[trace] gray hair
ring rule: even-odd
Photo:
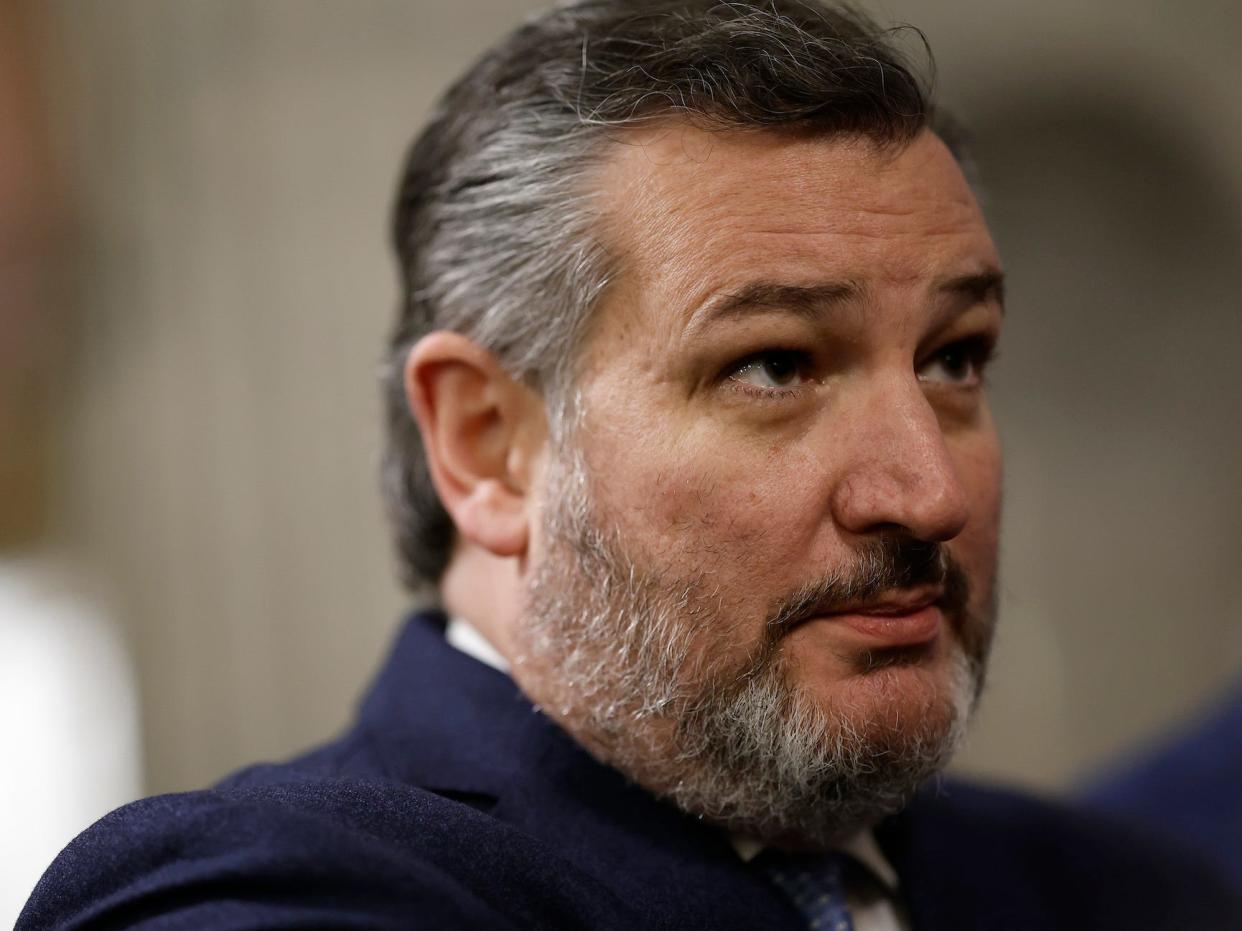
[[[921,34],[909,26],[885,31],[858,12],[805,0],[750,2],[707,0],[588,0],[559,6],[522,26],[481,58],[446,94],[408,156],[395,209],[394,238],[405,291],[384,372],[388,433],[383,471],[387,507],[396,531],[405,582],[414,589],[435,584],[448,563],[455,530],[430,481],[419,433],[407,407],[402,372],[410,347],[427,332],[443,329],[459,332],[493,353],[506,370],[545,395],[554,439],[570,407],[574,362],[591,313],[614,273],[613,259],[600,239],[601,220],[591,189],[596,170],[620,131],[646,121],[678,117],[724,131],[777,130],[865,136],[880,145],[898,147],[911,141],[933,118],[928,87],[896,44],[900,35],[913,36],[927,53]]]

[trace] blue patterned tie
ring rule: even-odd
[[[773,881],[786,893],[807,919],[808,927],[814,931],[854,931],[848,909],[842,879],[843,855],[833,854],[812,857],[784,855],[770,849],[755,860]]]

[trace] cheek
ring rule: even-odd
[[[626,539],[679,575],[691,573],[709,577],[723,592],[748,588],[756,578],[766,580],[769,590],[780,569],[789,574],[799,553],[804,561],[823,519],[822,496],[810,471],[792,462],[787,447],[753,443],[724,444],[717,432],[690,429],[678,434],[667,430],[656,439],[615,429],[591,443],[587,455],[594,474],[602,477],[594,496],[601,510],[612,518]]]
[[[990,588],[996,568],[1002,497],[1002,458],[995,432],[988,430],[980,433],[960,451],[957,460],[959,476],[970,502],[970,520],[961,534],[948,544],[951,552],[968,573],[981,599],[990,597]]]

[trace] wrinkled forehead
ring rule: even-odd
[[[709,130],[677,121],[637,130],[619,140],[601,166],[599,191],[603,242],[613,257],[618,287],[631,295],[657,293],[670,326],[717,290],[744,287],[754,278],[800,284],[826,280],[856,281],[875,286],[898,285],[947,271],[1000,265],[978,204],[955,158],[937,136],[927,130],[907,144],[881,145],[863,136],[827,137],[790,132]]]

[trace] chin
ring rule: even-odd
[[[964,734],[975,699],[977,674],[965,651],[952,645],[933,655],[896,659],[836,681],[827,689],[809,686],[788,660],[778,659],[732,694],[702,702],[677,728],[675,770],[639,772],[640,779],[687,810],[729,829],[772,843],[810,848],[829,847],[901,809],[925,780],[946,766]]]
[[[880,737],[887,734],[908,738],[918,733],[934,738],[937,733],[947,735],[959,726],[964,726],[974,707],[976,694],[974,679],[967,670],[963,658],[955,662],[948,661],[931,664],[894,664],[875,669],[854,679],[846,687],[850,695],[842,712],[855,720],[856,726]]]

